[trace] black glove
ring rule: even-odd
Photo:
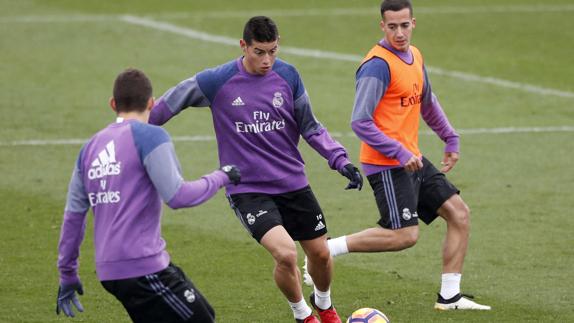
[[[59,287],[57,299],[56,309],[56,313],[59,315],[62,310],[66,316],[70,317],[74,317],[75,315],[72,309],[72,304],[76,307],[79,312],[83,312],[84,310],[76,295],[76,291],[79,295],[83,295],[83,290],[81,282],[70,284],[61,284]]]
[[[220,170],[224,172],[228,177],[233,184],[236,185],[240,182],[241,178],[241,176],[240,171],[238,167],[234,165],[226,165],[220,168]]]
[[[344,168],[339,171],[343,176],[347,177],[350,181],[346,188],[345,187],[346,190],[351,189],[356,189],[361,190],[363,185],[363,178],[359,170],[352,164],[347,164]]]

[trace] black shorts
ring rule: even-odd
[[[265,233],[274,227],[280,225],[284,227],[294,241],[305,240],[310,240],[321,236],[327,233],[326,223],[321,209],[310,187],[308,186],[296,191],[275,195],[260,193],[245,193],[233,194],[229,196],[230,205],[246,229],[249,231],[253,238],[260,242]]]
[[[452,195],[461,193],[454,185],[447,180],[446,176],[433,166],[431,162],[423,157],[423,168],[416,172],[409,172],[402,168],[395,168],[386,170],[380,173],[370,175],[367,177],[373,190],[380,215],[379,226],[390,229],[398,229],[409,226],[418,225],[418,218],[428,225],[438,216],[437,211]]]
[[[166,269],[150,275],[129,279],[106,281],[101,282],[104,288],[118,299],[127,311],[133,322],[152,323],[167,322],[189,322],[206,323],[215,322],[215,314],[213,309],[206,299],[186,276],[181,269],[171,263]]]

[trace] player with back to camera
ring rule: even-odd
[[[58,267],[60,275],[60,287],[58,293],[56,312],[63,311],[66,316],[75,316],[72,304],[80,311],[84,310],[75,293],[84,294],[78,271],[79,251],[84,235],[88,210],[91,206],[94,216],[94,239],[97,276],[104,288],[121,302],[134,322],[215,322],[215,313],[209,303],[182,270],[172,263],[165,248],[166,244],[162,238],[160,224],[162,200],[173,209],[195,206],[206,201],[218,192],[220,188],[231,183],[236,184],[240,181],[239,169],[234,166],[225,166],[194,181],[186,182],[182,177],[178,161],[169,134],[160,127],[147,124],[150,111],[154,102],[151,83],[144,73],[135,69],[128,69],[117,75],[110,104],[117,115],[116,121],[94,135],[81,149],[70,181],[59,246]]]
[[[331,301],[330,290],[332,263],[325,237],[327,231],[324,215],[310,187],[304,171],[304,163],[297,147],[300,136],[315,150],[328,161],[329,166],[339,172],[350,180],[347,189],[362,188],[362,178],[357,168],[349,162],[345,148],[335,141],[313,115],[309,98],[299,74],[293,66],[277,58],[279,47],[279,35],[275,23],[268,17],[259,16],[249,19],[244,28],[243,37],[239,42],[243,56],[211,69],[204,70],[167,91],[152,110],[150,122],[161,125],[188,107],[205,107],[210,106],[217,140],[220,164],[232,163],[241,168],[242,181],[238,186],[226,186],[230,203],[238,218],[255,240],[269,252],[275,261],[274,276],[276,284],[287,299],[297,322],[319,322],[303,297],[300,272],[297,266],[297,249],[294,241],[298,240],[309,260],[309,271],[316,283],[310,301],[319,314],[323,323],[341,322]]]
[[[375,198],[380,214],[379,226],[338,238],[329,240],[329,248],[333,256],[354,252],[374,252],[397,251],[413,246],[417,241],[419,234],[418,219],[429,225],[438,215],[446,221],[447,228],[443,248],[442,282],[435,308],[441,310],[490,310],[490,306],[481,305],[469,299],[459,292],[464,259],[467,251],[470,226],[470,210],[459,194],[459,190],[449,182],[443,173],[449,172],[459,160],[459,136],[449,122],[432,90],[422,56],[418,49],[410,44],[412,33],[416,22],[410,0],[384,0],[381,5],[381,27],[385,37],[372,48],[363,60],[356,74],[356,92],[351,126],[362,142],[360,156],[362,167],[374,192]],[[418,146],[419,115],[446,144],[440,172],[421,153]],[[305,283],[312,284],[312,278],[304,272]]]

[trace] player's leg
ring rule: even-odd
[[[300,285],[300,280],[299,271],[297,267],[297,254],[296,245],[283,226],[275,226],[264,235],[260,242],[263,247],[265,247],[272,256],[275,262],[274,277],[276,284],[290,302],[296,302],[302,300],[302,291]]]
[[[332,276],[332,266],[333,268],[332,260],[327,244],[326,236],[322,236],[311,240],[303,240],[299,241],[305,253],[308,260],[308,273],[312,276],[316,286],[319,290],[324,291],[328,290],[330,287]]]
[[[269,252],[275,260],[274,277],[277,286],[286,297],[293,312],[294,317],[297,322],[319,322],[316,318],[312,316],[312,311],[303,297],[301,285],[301,275],[297,266],[297,253],[296,246],[294,242],[283,226],[275,226],[266,233],[262,238],[260,242]]]
[[[380,216],[378,226],[345,236],[346,244],[348,252],[373,252],[398,251],[413,246],[418,239],[418,216],[416,211],[417,199],[415,192],[416,187],[409,173],[401,168],[386,170],[380,173],[369,175],[368,180],[373,190]],[[328,246],[335,257],[340,251],[337,247],[338,239],[331,239]]]
[[[230,195],[230,203],[236,214],[244,226],[250,233],[271,255],[275,261],[274,274],[274,279],[278,287],[287,299],[297,322],[319,322],[316,318],[312,317],[312,311],[303,297],[301,285],[301,275],[297,265],[297,249],[294,241],[283,225],[283,221],[276,204],[270,196],[266,194],[245,193]]]
[[[330,294],[330,288],[332,273],[332,259],[328,250],[325,235],[327,231],[325,217],[316,198],[309,186],[297,191],[279,195],[274,197],[274,199],[281,213],[285,228],[293,239],[299,241],[309,261],[309,268],[313,277],[317,282],[314,292],[311,296],[311,302],[319,314],[323,323],[340,323],[341,321],[335,309],[332,305]]]
[[[437,212],[446,222],[447,227],[446,236],[443,245],[443,273],[462,273],[463,265],[466,254],[468,244],[470,228],[470,210],[459,195],[455,194],[442,204]]]
[[[398,251],[408,248],[415,245],[418,239],[419,231],[418,226],[409,226],[409,227],[393,230],[380,227],[374,227],[346,236],[346,244],[349,253],[354,252],[375,252]]]
[[[305,252],[309,273],[315,283],[313,292],[310,296],[310,302],[319,314],[323,323],[340,323],[341,320],[334,307],[331,298],[331,292],[330,288],[333,269],[333,262],[328,249],[325,236],[310,240],[301,240],[300,243]]]
[[[442,217],[447,225],[446,235],[443,244],[443,264],[441,282],[441,288],[435,308],[444,310],[451,309],[476,309],[487,310],[491,308],[478,304],[462,296],[460,292],[460,285],[464,260],[468,245],[470,226],[470,210],[459,195],[459,190],[447,180],[445,175],[436,169],[427,159],[423,157],[423,177],[419,199],[419,216],[425,223],[429,224],[438,216]]]
[[[470,228],[470,210],[459,195],[456,194],[452,196],[439,208],[438,213],[446,222],[447,226],[446,236],[443,245],[443,266],[441,283],[441,287],[435,308],[441,310],[450,310],[454,309],[465,310],[491,310],[490,306],[479,304],[468,298],[468,295],[461,294],[460,287],[463,265],[467,250]]]
[[[369,228],[356,233],[328,240],[328,246],[332,257],[352,252],[375,252],[398,251],[411,247],[417,242],[419,233],[418,224],[418,216],[416,210],[417,201],[416,186],[409,172],[401,168],[397,168],[366,176],[373,190],[380,217],[377,227]],[[303,276],[305,284],[312,285],[313,281],[307,270],[307,264],[303,268]]]

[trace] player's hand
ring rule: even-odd
[[[350,182],[349,183],[345,189],[347,190],[350,189],[356,189],[361,190],[363,185],[363,178],[359,170],[352,164],[347,164],[344,168],[340,170],[340,173],[344,176],[348,178]]]
[[[81,282],[70,284],[60,284],[58,292],[56,308],[56,314],[60,315],[60,311],[63,311],[66,316],[71,317],[75,317],[71,304],[75,306],[79,312],[83,312],[84,310],[76,295],[76,291],[79,295],[83,295],[83,288]]]
[[[226,165],[220,168],[220,170],[224,172],[228,177],[232,184],[237,185],[241,180],[241,176],[240,171],[238,167],[234,165]]]
[[[455,165],[459,159],[459,154],[456,152],[445,152],[441,166],[442,164],[441,172],[446,173],[452,169]]]
[[[423,168],[423,164],[421,160],[421,159],[416,156],[413,155],[407,162],[403,167],[408,171],[410,172],[414,172],[419,170]]]

